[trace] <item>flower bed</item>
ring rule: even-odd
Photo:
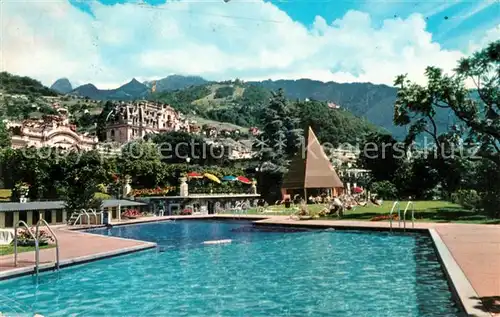
[[[27,229],[22,229],[18,231],[18,245],[21,246],[35,246],[35,242],[31,235],[30,234]],[[52,236],[48,234],[45,230],[40,230],[39,233],[39,246],[42,246],[47,245],[54,242],[54,240]],[[34,227],[30,228],[30,230],[34,237],[36,234],[36,229],[37,228]],[[12,244],[14,243],[13,241]]]
[[[139,210],[135,209],[129,209],[127,210],[121,214],[122,219],[123,218],[134,219],[138,218],[142,216],[142,214]]]
[[[180,215],[192,215],[193,212],[192,209],[188,208],[185,209],[180,212]]]
[[[152,189],[136,189],[132,190],[131,195],[131,196],[136,197],[158,196],[164,196],[166,195],[172,191],[176,190],[176,187],[172,186],[168,187],[164,187],[164,188],[159,187]]]

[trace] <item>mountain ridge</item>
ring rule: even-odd
[[[211,108],[215,105],[221,106],[214,110],[218,116],[225,117],[225,109],[232,107],[244,90],[251,86],[257,86],[269,91],[283,89],[287,98],[294,100],[306,100],[306,99],[331,102],[359,117],[364,118],[373,124],[383,128],[397,138],[401,139],[405,137],[407,133],[406,127],[401,127],[393,125],[393,116],[394,106],[397,96],[397,88],[382,84],[364,83],[348,83],[326,82],[310,79],[286,80],[288,79],[255,81],[244,82],[239,80],[217,82],[209,81],[199,76],[171,75],[155,81],[148,81],[141,83],[134,78],[130,82],[115,89],[101,90],[90,84],[84,85],[76,88],[70,93],[98,100],[119,100],[154,99],[159,94],[169,94],[177,91],[182,92],[178,97],[182,99],[180,111],[197,111],[191,104],[199,107],[206,106]],[[213,89],[197,89],[210,86],[225,87],[231,87],[235,93],[232,97],[230,92],[228,97],[220,99],[215,98]],[[438,124],[443,131],[448,129],[452,117],[448,112],[440,110],[437,116]],[[197,96],[193,101],[185,96],[190,90]],[[167,96],[162,101],[169,103],[180,101]],[[155,94],[151,90],[156,83]],[[240,86],[241,90],[233,89]]]
[[[69,94],[88,98],[98,100],[132,100],[145,98],[149,95],[150,89],[145,85],[141,83],[134,78],[126,84],[114,89],[99,89],[94,85],[90,83],[85,84],[78,87],[72,90]]]
[[[156,91],[160,92],[163,91],[169,91],[187,88],[187,87],[194,86],[203,85],[211,82],[205,79],[200,76],[189,76],[179,75],[173,74],[158,80],[146,81],[142,83],[148,87],[148,88],[152,88],[155,83],[156,85]]]
[[[70,83],[69,79],[63,77],[55,81],[50,87],[50,89],[51,89],[62,94],[65,94],[71,92],[73,89],[71,82]]]
[[[74,89],[70,94],[75,94],[93,99],[104,100],[132,100],[152,97],[151,89],[156,84],[156,93],[169,92],[186,89],[193,87],[210,85],[215,83],[228,86],[236,83],[245,87],[252,85],[261,87],[267,90],[273,90],[284,89],[287,98],[301,100],[310,99],[314,100],[332,102],[360,117],[364,117],[374,124],[382,127],[391,133],[400,137],[406,134],[406,128],[394,126],[392,121],[393,113],[393,106],[396,99],[397,89],[389,86],[370,83],[346,83],[326,82],[309,79],[287,80],[286,79],[242,82],[238,80],[232,81],[214,82],[206,80],[199,76],[171,75],[158,80],[140,83],[135,79],[115,89],[107,90],[102,90],[81,86]]]

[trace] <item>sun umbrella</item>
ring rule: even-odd
[[[214,175],[209,173],[205,173],[203,176],[215,182],[220,184],[222,182]]]
[[[352,190],[353,193],[358,194],[363,192],[363,189],[359,187],[353,187]]]
[[[199,173],[195,172],[191,172],[187,174],[187,177],[190,178],[203,178],[203,175]]]
[[[221,179],[224,181],[235,181],[237,178],[234,176],[225,176]]]
[[[251,184],[252,182],[247,178],[243,176],[238,176],[237,179],[239,181],[246,184]]]

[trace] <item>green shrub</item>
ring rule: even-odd
[[[469,221],[485,221],[489,218],[487,216],[483,215],[471,215],[469,216],[462,216],[458,218],[458,220]]]
[[[479,194],[474,190],[470,189],[466,190],[459,190],[452,194],[451,197],[452,202],[459,204],[465,208],[474,210],[478,208],[481,202],[481,198]]]
[[[377,194],[379,198],[386,199],[393,199],[397,198],[397,190],[395,186],[395,185],[388,181],[379,181],[381,182],[376,182],[371,185],[371,191]]]
[[[498,190],[499,189],[493,188],[492,189],[486,192],[481,193],[481,206],[484,210],[485,213],[491,218],[500,218],[500,194]]]

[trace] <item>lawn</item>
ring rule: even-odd
[[[14,252],[14,246],[12,245],[4,245],[0,246],[0,255],[4,255],[13,254]],[[35,247],[33,246],[18,246],[18,253],[24,252],[35,251]],[[54,244],[49,244],[51,245],[46,245],[40,246],[40,249],[44,249],[56,247],[55,246]]]
[[[456,222],[473,223],[496,224],[500,224],[500,219],[490,219],[473,211],[465,209],[461,206],[447,201],[414,201],[414,215],[416,221],[439,222]],[[384,215],[388,215],[394,202],[392,201],[386,201],[380,206],[370,204],[364,207],[359,206],[354,210],[347,210],[341,220],[351,220],[370,221],[374,216]],[[255,208],[248,211],[249,214],[277,215],[289,215],[297,212],[292,208],[287,209],[282,205],[272,206],[267,207],[265,212],[259,213]],[[326,205],[322,204],[309,204],[308,209],[313,212],[318,212],[323,209]],[[407,201],[400,201],[401,215],[403,219],[403,211],[407,204]],[[411,206],[406,215],[407,220],[411,220]],[[397,215],[397,208],[395,212]]]

